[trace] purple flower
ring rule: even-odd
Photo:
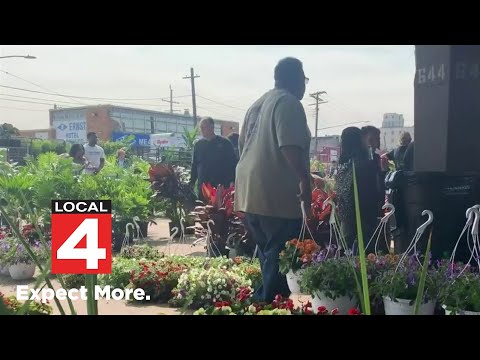
[[[408,273],[407,278],[407,282],[408,286],[412,286],[411,287],[415,286],[416,282],[416,280],[415,273]]]

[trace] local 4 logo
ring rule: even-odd
[[[111,250],[112,236],[111,200],[52,200],[52,274],[111,274],[112,260]]]

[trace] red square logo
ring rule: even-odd
[[[111,200],[52,200],[52,274],[110,274],[112,266],[112,256],[111,252],[112,232]]]

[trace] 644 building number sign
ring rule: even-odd
[[[112,209],[110,200],[52,200],[52,274],[110,274],[112,266],[111,244],[112,240]]]

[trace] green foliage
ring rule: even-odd
[[[0,125],[0,138],[5,139],[10,139],[10,138],[19,134],[19,130],[15,127],[12,125],[8,123],[2,123],[4,124]]]
[[[34,139],[31,143],[30,154],[36,159],[40,154],[52,152],[58,155],[66,153],[70,150],[71,144],[64,141]]]
[[[138,245],[128,246],[123,249],[119,257],[126,259],[141,260],[146,260],[157,261],[164,257],[164,254],[147,244],[142,245]]]
[[[352,270],[352,261],[344,256],[340,258],[329,258],[317,263],[315,263],[306,268],[303,274],[301,282],[301,289],[315,296],[316,293],[322,292],[328,297],[334,300],[339,297],[346,296],[350,298],[358,296],[357,291],[357,287],[355,279],[356,274]]]
[[[106,156],[112,155],[116,155],[118,150],[122,149],[126,151],[126,156],[131,155],[132,146],[135,140],[135,136],[134,135],[130,135],[119,141],[107,141],[100,144],[99,144],[104,150]]]
[[[185,142],[187,151],[192,151],[193,149],[199,133],[199,127],[194,127],[196,128],[190,131],[188,129],[184,128],[184,132],[182,135],[182,137]]]
[[[63,277],[65,284],[66,289],[72,289],[72,288],[76,289],[80,289],[82,287],[80,286],[85,286],[85,275],[81,274],[66,274],[68,275],[63,275]]]
[[[103,286],[109,285],[113,288],[125,288],[129,285],[130,281],[131,271],[139,271],[141,268],[137,259],[131,258],[124,258],[120,257],[113,259],[112,268],[111,274],[99,275],[99,284]]]

